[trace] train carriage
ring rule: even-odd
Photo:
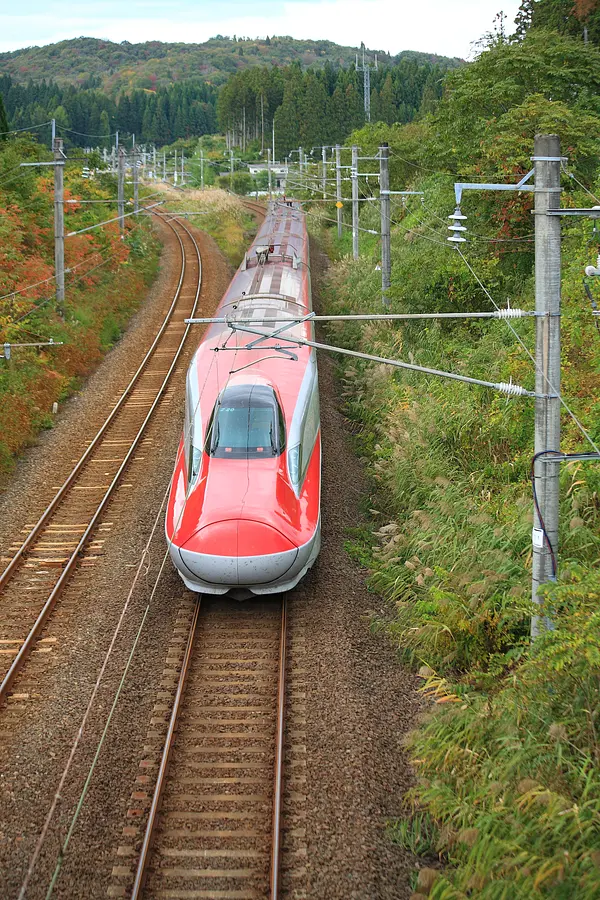
[[[221,324],[210,324],[194,356],[187,375],[185,423],[167,506],[166,533],[171,557],[188,589],[211,594],[231,593],[239,598],[285,591],[295,586],[316,560],[320,546],[321,441],[316,350],[280,341],[282,337],[313,339],[313,324],[302,320],[312,311],[308,243],[304,215],[297,207],[274,203],[214,315],[272,335],[265,338]],[[281,328],[279,339],[272,334]]]

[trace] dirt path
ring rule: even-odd
[[[290,886],[289,897],[323,899],[409,898],[410,856],[388,842],[384,820],[396,814],[411,776],[401,743],[419,708],[414,681],[398,664],[385,639],[369,634],[367,616],[376,599],[366,590],[364,574],[343,550],[348,528],[357,525],[366,488],[360,463],[354,453],[346,423],[340,411],[332,361],[325,357],[319,362],[324,450],[323,509],[323,549],[316,568],[290,597],[291,624],[302,631],[305,700],[306,770],[305,855]],[[80,571],[55,617],[61,629],[60,646],[50,660],[39,656],[22,690],[29,699],[15,700],[0,723],[0,896],[15,899],[130,586],[135,569],[170,478],[183,415],[183,377],[174,384],[173,396],[153,422],[144,451],[133,465],[129,497],[115,509],[114,523],[96,567]],[[141,622],[139,642],[80,815],[52,896],[69,900],[105,898],[135,784],[178,613],[187,596],[173,569],[166,567],[159,591],[151,598],[151,589],[164,555],[164,538],[159,527],[146,573],[134,595],[90,722],[62,795],[27,897],[43,899]],[[0,501],[0,546],[7,544],[45,503],[49,491],[85,445],[135,367],[162,315],[178,265],[175,250],[167,235],[161,277],[121,343],[108,356],[77,399],[68,403],[55,428],[24,456],[10,487]],[[209,238],[200,233],[205,283],[201,302],[205,314],[215,307],[230,277],[222,256]],[[320,280],[319,256],[313,250],[313,276],[317,305]]]

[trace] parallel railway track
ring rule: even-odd
[[[11,558],[1,560],[7,563],[0,577],[0,703],[11,693],[16,677],[39,640],[42,631],[71,575],[84,558],[91,559],[101,550],[102,539],[96,536],[104,513],[120,484],[129,463],[135,456],[150,421],[165,394],[182,352],[190,326],[185,325],[185,318],[194,314],[199,299],[202,281],[202,265],[199,248],[192,234],[184,224],[161,216],[177,236],[181,253],[181,269],[177,287],[161,328],[142,362],[110,414],[78,462],[21,544],[10,546]]]
[[[194,606],[176,687],[131,893],[118,891],[110,895],[138,898],[221,898],[225,900],[275,900],[279,895],[280,819],[282,806],[286,653],[286,600],[238,604],[215,598],[203,598]]]

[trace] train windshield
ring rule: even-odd
[[[262,385],[243,385],[226,388],[218,400],[212,415],[207,435],[206,449],[210,456],[221,458],[259,458],[274,457],[281,454],[285,446],[285,429],[282,412],[273,389]]]

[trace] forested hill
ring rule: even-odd
[[[137,88],[152,90],[185,80],[201,78],[215,85],[223,84],[231,74],[256,66],[265,65],[285,66],[298,61],[303,68],[324,66],[326,62],[345,67],[354,62],[357,49],[325,41],[296,40],[288,36],[254,39],[219,36],[200,44],[149,42],[133,44],[126,41],[119,43],[83,37],[41,47],[32,47],[0,54],[0,75],[8,75],[17,82],[52,80],[63,86],[68,84],[100,88],[114,97],[120,92]],[[383,64],[393,64],[406,56],[420,63],[440,63],[446,66],[458,65],[461,60],[410,51],[406,51],[395,57],[379,51],[379,57]]]
[[[276,153],[285,155],[300,142],[305,146],[343,142],[351,130],[364,124],[362,73],[356,71],[354,63],[344,68],[327,62],[322,67],[303,70],[299,63],[283,66],[256,66],[233,75],[219,88],[199,77],[178,82],[153,90],[137,88],[114,97],[99,87],[97,76],[89,76],[82,86],[61,85],[52,80],[22,84],[7,75],[0,74],[0,95],[5,105],[9,128],[18,130],[34,128],[40,140],[48,145],[50,138],[50,120],[54,119],[60,136],[70,145],[109,147],[117,130],[124,140],[135,135],[138,142],[163,146],[174,141],[215,133],[218,125],[229,137],[232,144],[246,151],[254,140],[262,150],[275,119]],[[371,77],[371,109],[373,121],[409,123],[421,110],[428,110],[441,96],[443,77],[449,62],[437,64],[404,57],[397,64],[381,64]]]

